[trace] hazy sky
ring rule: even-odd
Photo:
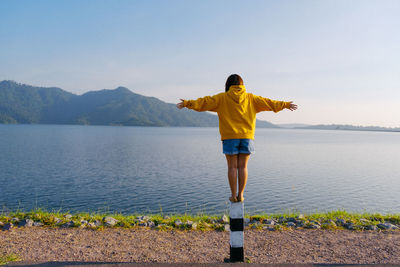
[[[346,124],[400,127],[400,1],[378,0],[374,1],[362,0],[271,1],[195,0],[90,1],[34,0],[26,1],[0,0],[0,81],[5,79],[40,86],[56,86],[71,92],[79,94],[92,90],[107,89],[124,86],[137,93],[174,103],[180,98],[191,99],[224,91],[225,78],[233,72],[242,75],[248,91],[269,98],[287,101],[291,100],[299,105],[298,111],[266,112],[259,114],[259,118],[275,123]]]

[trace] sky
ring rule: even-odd
[[[372,125],[388,127],[400,127],[400,0],[299,0],[295,1],[241,0],[157,0],[136,1],[108,0],[48,0],[0,0],[0,80],[9,80],[37,86],[55,86],[79,95],[89,91],[125,86],[136,93],[148,96],[153,96],[170,103],[177,103],[179,98],[191,99],[223,92],[226,79],[232,72],[241,75],[248,92],[277,100],[292,101],[298,105],[298,111],[264,112],[258,114],[258,118],[279,124],[284,123]]]

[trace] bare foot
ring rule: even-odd
[[[238,195],[237,197],[237,201],[240,202],[244,201],[244,199],[243,195]]]
[[[232,202],[237,202],[237,198],[233,196],[232,196],[228,199]]]

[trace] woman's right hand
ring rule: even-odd
[[[182,101],[178,103],[177,102],[176,106],[178,109],[182,109],[184,106],[184,100],[183,99],[179,99]]]

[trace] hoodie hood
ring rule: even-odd
[[[244,85],[234,85],[230,86],[228,91],[227,93],[230,98],[235,102],[239,104],[240,103],[245,99],[246,93],[246,89]]]

